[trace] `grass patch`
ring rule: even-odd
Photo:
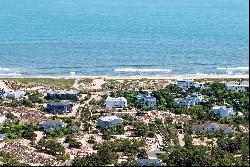
[[[79,84],[91,84],[92,83],[94,79],[88,78],[84,79],[83,79],[79,81]]]
[[[73,85],[75,81],[75,79],[62,79],[44,78],[8,78],[6,79],[1,79],[3,80],[14,81],[24,85],[27,87],[40,86],[45,86],[54,87],[58,89],[68,89],[72,88]]]

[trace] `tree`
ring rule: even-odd
[[[34,141],[37,136],[35,133],[32,125],[26,125],[22,134],[22,137],[26,139],[28,139]]]
[[[193,139],[191,135],[187,133],[185,133],[184,138],[185,146],[186,148],[190,148],[192,145],[192,143]]]

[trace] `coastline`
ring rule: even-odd
[[[120,80],[127,79],[145,79],[168,80],[172,80],[191,79],[231,79],[229,78],[236,79],[241,79],[239,78],[245,79],[249,79],[249,75],[243,74],[245,75],[238,75],[220,74],[185,74],[187,75],[182,75],[164,76],[156,76],[158,75],[152,76],[18,76],[0,76],[0,79],[9,78],[41,78],[60,79],[84,79],[88,78],[93,79],[101,78],[106,79],[113,79],[117,80],[122,79]]]

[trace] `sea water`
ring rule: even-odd
[[[249,55],[249,21],[248,0],[130,0],[0,0],[0,76],[63,76],[72,74],[79,75],[103,76],[108,75],[112,76],[139,75],[161,75],[166,76],[171,75],[203,73],[208,74],[236,74],[248,73]]]

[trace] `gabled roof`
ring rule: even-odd
[[[60,119],[56,119],[54,120],[50,119],[45,121],[40,122],[40,124],[52,125],[59,124],[63,124],[64,122]]]
[[[55,106],[64,106],[68,105],[68,103],[60,102],[52,102],[48,103],[48,105]]]
[[[99,119],[103,121],[108,122],[118,119],[122,119],[123,118],[118,118],[120,117],[109,115],[111,116],[107,116],[99,118]]]
[[[199,130],[204,128],[204,129],[208,127],[210,124],[215,124],[211,121],[207,121],[203,124],[197,125],[192,125],[192,130]]]
[[[215,106],[211,109],[214,110],[223,110],[228,112],[234,108],[223,106]]]
[[[72,90],[68,91],[62,90],[50,90],[49,89],[48,94],[78,94],[79,92],[80,91]]]
[[[109,96],[108,96],[106,100],[107,101],[127,101],[126,98],[122,97],[113,98]]]

